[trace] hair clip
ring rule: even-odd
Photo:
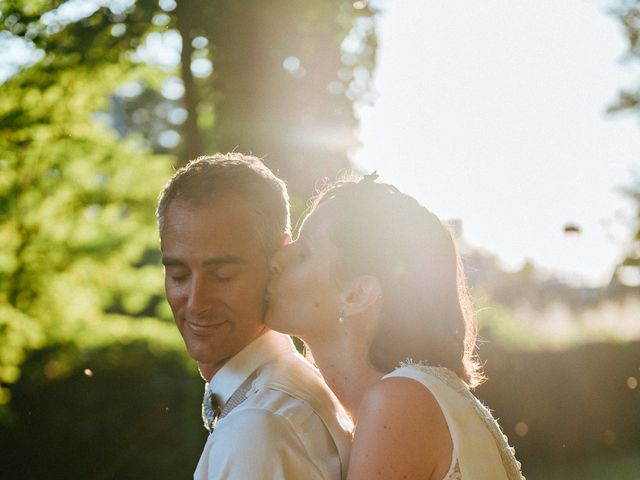
[[[359,183],[365,182],[366,183],[372,183],[379,178],[377,171],[373,171],[371,174],[367,174],[363,176]]]

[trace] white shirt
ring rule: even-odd
[[[216,397],[222,409],[233,394],[253,372],[258,372],[245,400],[218,421],[213,432],[208,438],[194,474],[195,480],[234,479],[239,480],[264,479],[326,479],[337,480],[345,477],[353,424],[316,369],[298,353],[289,337],[272,331],[268,331],[248,345],[225,364],[213,377],[207,386]]]

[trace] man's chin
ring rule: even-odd
[[[203,345],[199,342],[194,342],[193,339],[189,339],[189,341],[185,341],[187,352],[191,358],[197,362],[199,369],[201,365],[206,366],[214,366],[223,363],[227,360],[227,356],[219,349],[214,349],[209,345]]]

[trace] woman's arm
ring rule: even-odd
[[[417,381],[406,378],[392,377],[378,382],[367,392],[360,406],[351,454],[347,480],[415,479],[426,480],[441,480],[449,469],[452,456],[452,440],[443,414],[436,400],[429,390]]]

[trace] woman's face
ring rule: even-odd
[[[272,259],[273,276],[269,284],[267,297],[269,306],[265,322],[271,329],[298,336],[306,340],[316,338],[330,332],[338,323],[338,318],[341,313],[341,291],[335,276],[335,268],[338,256],[337,248],[330,237],[328,223],[321,208],[307,218],[296,241],[281,248]]]

